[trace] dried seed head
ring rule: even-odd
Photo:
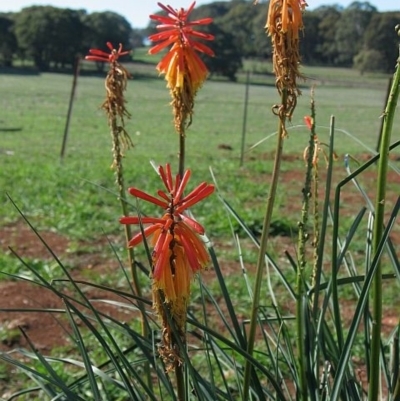
[[[273,58],[274,72],[276,76],[276,86],[280,96],[285,90],[285,103],[280,111],[280,118],[286,117],[290,119],[293,113],[297,103],[297,98],[301,93],[297,85],[297,78],[301,77],[299,70],[300,59],[299,50],[299,32],[303,29],[302,12],[307,5],[304,0],[270,0],[268,15],[266,26],[268,33],[271,37],[273,48]]]

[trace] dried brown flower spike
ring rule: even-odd
[[[302,12],[308,4],[303,0],[270,0],[268,15],[266,26],[268,33],[271,37],[273,48],[273,60],[274,72],[276,76],[276,86],[280,95],[286,90],[285,103],[278,108],[277,113],[280,117],[286,117],[290,119],[293,113],[297,103],[297,98],[301,93],[297,86],[297,78],[301,77],[299,70],[300,59],[299,50],[299,31],[303,29]]]

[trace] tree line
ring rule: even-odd
[[[127,49],[133,49],[143,45],[144,38],[155,31],[155,26],[151,21],[145,30],[133,29],[124,17],[112,12],[98,12],[89,14],[84,10],[75,10],[44,6],[34,6],[22,9],[19,13],[0,14],[0,64],[11,66],[14,58],[31,59],[37,68],[45,71],[52,64],[57,67],[72,64],[78,54],[86,54],[89,48],[104,49],[105,43],[109,41],[116,45],[120,43]],[[303,64],[311,65],[353,67],[362,71],[392,71],[398,54],[398,37],[395,32],[395,26],[400,23],[400,12],[379,12],[371,3],[355,1],[345,8],[335,5],[326,5],[304,12],[304,31],[300,44]],[[198,7],[193,13],[193,18],[213,17],[214,22],[203,29],[215,35],[215,39],[210,45],[216,54],[215,58],[205,60],[211,72],[223,75],[233,80],[244,59],[270,59],[272,51],[270,41],[264,30],[269,1],[260,1],[258,5],[252,6],[252,0],[232,0],[228,2],[218,1]]]
[[[106,49],[105,44],[109,41],[116,46],[120,43],[127,49],[142,45],[142,33],[132,28],[129,22],[122,16],[113,12],[96,12],[88,14],[85,10],[76,10],[60,8],[49,6],[32,6],[23,9],[19,12],[15,13],[0,14],[0,65],[11,66],[15,58],[26,60],[32,60],[37,68],[42,71],[48,70],[51,65],[56,68],[74,64],[76,58],[86,54],[90,48]]]
[[[399,39],[395,31],[395,26],[400,23],[400,7],[398,12],[378,12],[376,7],[370,3],[355,1],[345,8],[337,5],[325,5],[312,10],[306,10],[303,15],[304,29],[300,39],[300,52],[303,64],[312,65],[346,67],[354,67],[362,72],[371,71],[392,72],[398,56]],[[259,1],[258,5],[254,7],[249,6],[249,1],[241,0],[233,0],[229,2],[219,1],[199,7],[194,12],[194,17],[201,17],[210,16],[214,18],[213,24],[207,26],[208,31],[216,36],[214,45],[217,56],[214,60],[206,60],[215,72],[224,68],[230,68],[223,75],[232,75],[232,65],[225,67],[222,58],[232,59],[234,68],[245,58],[249,59],[253,58],[270,59],[272,52],[271,43],[264,30],[268,8],[268,1]]]

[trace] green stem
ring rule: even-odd
[[[400,328],[400,320],[394,335],[393,340],[391,352],[392,364],[391,368],[392,380],[391,384],[393,391],[393,401],[400,401],[400,376],[399,372],[400,366],[400,345],[399,340],[400,332],[399,334]]]
[[[184,377],[184,366],[180,361],[176,361],[174,367],[177,389],[177,401],[187,401],[186,383]],[[178,172],[181,180],[183,176],[185,171],[185,141],[186,137],[185,132],[186,122],[186,118],[183,118],[179,128],[179,168]],[[185,346],[186,340],[185,335],[181,335],[181,343]],[[174,346],[178,344],[174,341]],[[184,350],[181,351],[184,352]]]
[[[306,401],[308,392],[307,385],[306,369],[305,340],[305,329],[304,312],[306,291],[305,286],[305,269],[307,264],[306,257],[306,245],[308,238],[307,227],[309,215],[311,193],[312,189],[312,178],[313,170],[317,168],[314,167],[316,146],[315,141],[315,110],[314,101],[312,98],[311,103],[312,121],[313,119],[310,135],[308,149],[308,153],[306,161],[306,173],[304,186],[302,190],[303,197],[302,204],[301,220],[298,224],[299,229],[298,236],[298,264],[296,282],[297,293],[296,310],[297,345],[298,355],[297,361],[299,374],[299,391],[301,400]]]
[[[179,133],[179,174],[181,178],[182,178],[184,174],[185,162],[185,131],[182,127],[181,130]]]
[[[339,211],[340,197],[341,185],[338,185],[335,190],[333,223],[332,234],[332,275],[331,283],[332,293],[333,319],[336,329],[337,341],[339,353],[341,353],[343,349],[344,343],[342,323],[341,324],[340,306],[338,290],[338,280],[337,278],[339,269],[338,258],[339,250],[338,252],[339,224]],[[335,127],[335,119],[331,118],[331,138],[332,140]],[[326,206],[324,213],[328,213],[328,210]],[[325,198],[325,202],[327,202],[329,198]],[[331,154],[334,149],[330,149]],[[330,184],[332,177],[330,177]]]
[[[325,183],[325,191],[324,204],[322,214],[321,230],[319,236],[320,240],[318,244],[317,256],[316,274],[314,282],[315,282],[313,304],[313,312],[312,314],[315,321],[318,319],[320,283],[321,281],[323,257],[324,253],[328,216],[329,215],[328,211],[330,202],[333,167],[334,143],[334,137],[335,117],[331,115],[330,124],[330,135],[328,164],[328,168]]]
[[[273,169],[272,173],[270,191],[267,198],[266,212],[264,218],[259,250],[256,270],[255,285],[253,293],[253,298],[250,321],[247,349],[248,354],[252,356],[254,351],[255,335],[257,324],[257,318],[260,299],[260,294],[262,279],[263,268],[265,264],[265,256],[267,249],[269,232],[277,189],[281,163],[283,150],[283,145],[285,132],[285,115],[281,116],[279,121],[276,150]],[[243,401],[248,401],[249,397],[250,379],[252,367],[250,361],[246,358],[245,366],[243,390]],[[287,92],[283,90],[281,101],[282,106],[286,104]]]
[[[393,124],[400,88],[400,57],[397,62],[393,81],[388,100],[383,116],[384,119],[380,147],[380,157],[378,165],[378,169],[377,186],[375,204],[375,217],[373,231],[372,252],[373,256],[375,255],[382,237],[384,228],[384,220],[387,180],[387,175],[389,159],[389,149]],[[373,302],[372,318],[373,322],[372,327],[372,333],[370,363],[371,369],[369,381],[370,381],[368,401],[378,401],[380,382],[380,352],[382,317],[382,267],[379,260],[372,286]]]
[[[124,182],[123,171],[122,155],[120,141],[119,137],[120,131],[118,127],[115,107],[112,108],[113,113],[110,119],[111,132],[113,143],[113,150],[114,166],[116,170],[116,183],[118,187],[119,198],[121,207],[123,217],[129,214],[127,206],[126,191]],[[135,263],[134,252],[133,248],[128,248],[128,261],[132,277],[133,287],[135,294],[139,299],[142,295]],[[146,323],[145,306],[141,301],[138,301],[138,307],[141,313],[141,324],[142,334],[145,339],[148,335],[148,327]],[[144,368],[148,384],[151,388],[152,383],[149,363],[145,361]],[[126,241],[127,244],[132,237],[131,227],[127,225],[124,225],[124,229]]]
[[[178,361],[176,362],[175,363],[175,372],[177,387],[177,400],[180,401],[185,401],[187,400],[186,395],[186,389],[184,377],[184,368],[182,363]]]
[[[114,166],[116,170],[116,183],[118,188],[119,198],[123,216],[128,216],[126,193],[123,176],[123,170],[121,146],[119,138],[120,130],[117,123],[116,111],[114,107],[111,119],[111,132],[113,143],[113,150]],[[135,294],[139,297],[141,296],[141,291],[138,279],[137,271],[134,264],[134,252],[133,248],[128,248],[128,254],[129,262]],[[129,225],[124,225],[125,229],[125,234],[127,242],[132,238],[131,229]]]

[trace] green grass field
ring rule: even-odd
[[[0,225],[16,220],[18,215],[3,193],[8,193],[28,216],[41,228],[52,228],[74,238],[96,237],[101,229],[108,233],[117,231],[118,209],[115,200],[110,148],[111,141],[105,115],[100,108],[104,95],[103,78],[83,76],[79,78],[64,162],[60,164],[60,152],[72,80],[72,76],[48,73],[37,75],[0,75],[0,85],[2,89],[0,125],[0,157],[1,163],[0,186],[2,193],[0,208]],[[236,205],[264,198],[268,182],[262,187],[254,180],[244,181],[243,177],[269,172],[275,143],[273,136],[249,152],[250,147],[275,132],[277,121],[270,109],[278,100],[275,87],[266,85],[250,85],[244,169],[239,169],[241,147],[245,88],[243,84],[208,81],[197,96],[194,119],[187,136],[187,167],[193,169],[194,181],[210,179],[209,167],[213,167],[222,191]],[[158,164],[169,162],[176,166],[178,138],[173,129],[169,95],[163,79],[143,78],[130,80],[127,93],[128,109],[132,115],[126,126],[136,147],[126,152],[125,167],[127,185],[155,192],[157,179],[149,162],[153,160]],[[365,87],[352,88],[340,86],[324,85],[316,86],[315,93],[319,137],[322,142],[327,142],[330,115],[336,116],[336,151],[342,159],[345,152],[358,155],[376,147],[387,82],[387,78],[375,77],[366,80]],[[309,114],[310,90],[305,87],[294,115],[285,145],[285,152],[300,160],[308,139],[308,131],[303,125],[303,116]],[[221,235],[229,224],[220,222],[215,201],[211,201],[199,213],[201,219],[207,223],[210,231]],[[302,162],[285,162],[283,169],[287,171],[301,167]],[[350,70],[342,70],[342,75],[331,75],[344,81],[355,74]],[[321,76],[322,70],[307,68],[307,75]],[[90,219],[91,233],[81,223]],[[371,82],[381,84],[377,89],[369,88]],[[400,122],[395,120],[395,134],[399,132]],[[324,76],[330,75],[330,71],[325,71]],[[353,138],[341,131],[346,130]],[[135,77],[135,66],[131,71]]]
[[[105,116],[100,108],[104,95],[103,78],[82,76],[78,83],[64,162],[60,163],[60,152],[72,78],[62,74],[41,74],[37,75],[0,75],[0,83],[2,88],[0,129],[1,134],[0,153],[2,168],[0,187],[9,193],[28,216],[37,217],[41,225],[53,227],[75,236],[95,235],[100,227],[109,232],[114,223],[107,220],[107,209],[116,197],[98,187],[113,191],[110,148],[111,142]],[[258,185],[254,188],[247,184],[242,194],[235,193],[235,189],[243,187],[238,174],[243,120],[244,84],[209,81],[198,94],[193,123],[188,132],[187,147],[187,167],[193,168],[195,179],[209,179],[208,166],[214,169],[223,191],[233,193],[235,197],[252,199],[263,194]],[[178,139],[173,129],[168,92],[162,79],[141,78],[130,81],[127,94],[128,108],[132,115],[126,126],[136,147],[127,152],[125,164],[127,184],[154,190],[150,161],[176,164]],[[387,78],[374,77],[361,88],[338,87],[321,85],[315,88],[320,141],[327,141],[330,115],[336,115],[336,150],[339,155],[346,153],[358,154],[365,151],[357,141],[344,134],[342,128],[370,148],[376,147],[386,89]],[[245,145],[246,150],[275,131],[277,122],[269,109],[278,99],[274,86],[252,85],[249,92],[248,118]],[[307,131],[303,126],[303,116],[309,113],[309,89],[305,88],[293,119],[289,138],[285,141],[286,152],[300,157],[308,139]],[[268,158],[260,168],[260,154],[271,154],[275,141],[272,137],[245,155],[245,168],[250,171],[269,170]],[[2,224],[17,218],[14,208],[6,201],[2,201],[1,208]],[[76,225],[89,216],[94,221],[92,233],[79,233]],[[339,77],[328,71],[307,68],[307,75],[323,77]],[[347,80],[355,75],[352,70],[341,70],[340,80]],[[88,194],[96,193],[98,205],[87,205]],[[381,84],[379,89],[368,88],[370,82]],[[283,167],[289,171],[293,166],[287,165]],[[229,145],[231,150],[219,149]],[[399,121],[395,121],[398,132]],[[135,67],[131,70],[135,77]],[[209,223],[216,224],[214,218]]]

